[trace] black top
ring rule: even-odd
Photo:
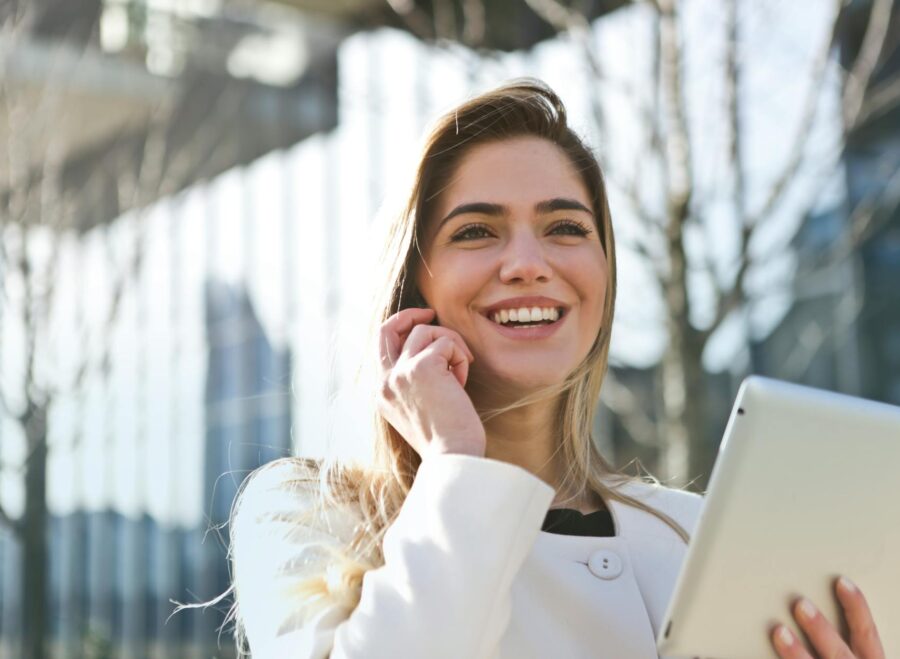
[[[548,510],[541,530],[550,533],[565,535],[603,537],[615,536],[615,528],[611,513],[606,509],[584,514],[574,509],[560,508]]]

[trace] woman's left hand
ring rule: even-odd
[[[804,597],[793,605],[793,615],[820,659],[885,659],[885,654],[870,610],[863,593],[848,580],[842,577],[836,580],[835,590],[849,628],[849,639],[845,640],[830,622]],[[796,636],[785,626],[779,625],[772,631],[772,641],[780,659],[813,659]]]

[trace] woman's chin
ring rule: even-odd
[[[551,390],[563,383],[568,373],[562,372],[557,368],[494,368],[490,370],[472,369],[466,388],[474,395],[486,395],[508,399],[514,399],[536,393],[542,390]]]

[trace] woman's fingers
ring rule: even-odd
[[[474,357],[462,338],[458,333],[450,329],[431,325],[418,325],[410,331],[401,354],[411,359],[427,349],[429,349],[446,360],[447,368],[453,372],[460,384],[464,386],[467,378],[469,363],[473,361]],[[440,346],[435,345],[440,341]]]
[[[819,657],[830,659],[854,659],[854,655],[837,630],[807,598],[801,598],[794,603],[793,614],[795,619],[807,637]]]
[[[854,584],[844,577],[836,579],[835,590],[848,624],[850,636],[850,646],[856,656],[862,659],[884,659],[885,655],[876,626],[867,602],[863,594]]]
[[[778,654],[781,659],[813,659],[798,638],[789,628],[783,625],[778,625],[772,632],[772,641]]]
[[[433,309],[409,308],[395,314],[382,324],[379,339],[380,356],[382,367],[387,371],[393,368],[402,356],[411,359],[443,338],[441,345],[433,348],[434,353],[446,361],[447,367],[453,374],[461,386],[465,386],[468,374],[469,365],[475,358],[460,335],[451,329],[428,324],[434,317],[435,313]]]
[[[792,607],[793,615],[815,651],[817,657],[824,659],[885,659],[884,651],[869,607],[861,591],[845,578],[839,578],[835,585],[836,594],[842,606],[849,630],[849,640],[845,641],[831,622],[806,598],[799,599]],[[798,638],[786,627],[780,625],[773,630],[772,641],[781,659],[812,659]]]
[[[400,311],[389,318],[381,325],[379,340],[379,354],[382,366],[389,369],[397,362],[409,334],[414,327],[421,324],[430,322],[434,317],[435,313],[433,309],[421,308],[409,308]]]
[[[450,370],[461,386],[465,386],[470,361],[468,355],[462,351],[459,342],[446,335],[439,335],[423,350],[418,353],[415,358],[421,363],[436,360],[442,365],[446,362],[448,370]]]
[[[462,338],[458,333],[453,330],[443,327],[423,324],[413,327],[408,336],[401,352],[404,355],[411,358],[426,348],[440,337],[446,337],[453,341],[463,353],[469,361],[473,361],[474,357]]]

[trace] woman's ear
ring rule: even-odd
[[[427,309],[432,309],[428,303],[422,295],[420,291],[416,290],[412,296],[412,302],[415,307]],[[440,324],[438,320],[436,315],[429,324],[437,326]]]
[[[430,308],[426,301],[418,289],[413,293],[412,299],[413,305],[419,308]]]

